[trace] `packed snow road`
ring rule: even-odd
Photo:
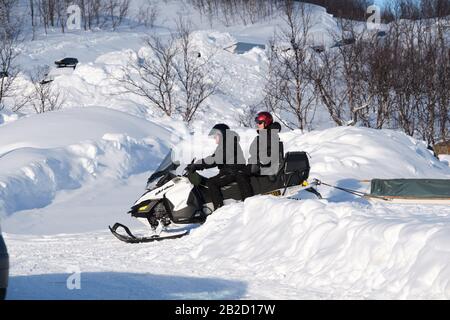
[[[11,279],[9,299],[263,299],[388,298],[449,299],[450,253],[448,246],[450,235],[450,208],[443,206],[393,206],[343,203],[331,204],[324,200],[281,200],[266,195],[220,209],[203,226],[191,231],[191,235],[182,239],[142,245],[129,245],[118,241],[107,231],[40,236],[7,234],[6,238],[11,254]],[[79,273],[80,289],[69,290],[72,279]]]

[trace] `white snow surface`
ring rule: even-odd
[[[11,274],[8,299],[450,299],[450,207],[442,205],[424,205],[376,204],[325,186],[318,187],[325,199],[282,199],[269,196],[258,196],[220,208],[187,237],[158,243],[131,245],[119,242],[106,228],[118,220],[139,233],[145,233],[143,227],[126,213],[143,191],[148,177],[157,167],[170,148],[197,158],[204,156],[215,148],[206,135],[212,125],[219,122],[229,123],[239,134],[245,154],[256,133],[254,129],[238,128],[238,118],[245,108],[262,98],[263,79],[267,66],[267,53],[257,48],[239,56],[221,49],[235,42],[267,43],[280,21],[279,17],[252,25],[227,27],[216,21],[212,24],[179,0],[159,2],[161,11],[159,22],[151,32],[167,35],[174,25],[173,19],[178,12],[191,16],[197,26],[193,37],[196,49],[206,56],[212,56],[214,71],[210,76],[221,81],[218,93],[207,100],[207,106],[188,129],[180,120],[169,119],[149,108],[145,101],[130,95],[118,94],[120,90],[108,74],[118,72],[134,56],[145,53],[142,39],[149,30],[127,28],[117,31],[74,32],[62,35],[55,31],[23,45],[20,63],[28,69],[69,56],[76,56],[80,62],[74,72],[56,77],[54,83],[64,94],[66,104],[63,110],[37,115],[25,108],[18,115],[5,109],[0,112],[0,213],[3,234],[10,254]],[[286,151],[303,150],[311,154],[311,176],[331,184],[368,192],[371,178],[450,178],[449,157],[441,155],[441,161],[433,157],[425,143],[395,131],[347,127],[333,128],[325,121],[313,132],[288,131],[281,134]],[[324,30],[336,28],[335,20],[322,8],[311,6],[315,15],[314,41],[327,42]],[[66,284],[71,275],[79,271],[81,279],[81,289],[69,290]],[[22,74],[20,82],[25,91],[30,84],[27,76]]]
[[[153,244],[128,245],[118,241],[105,228],[118,220],[141,232],[145,231],[125,213],[142,191],[147,177],[171,145],[169,131],[149,122],[118,111],[102,108],[77,108],[21,119],[0,128],[3,148],[0,163],[2,167],[1,186],[4,235],[11,255],[11,272],[10,299],[210,299],[389,298],[448,299],[450,295],[450,250],[447,245],[450,233],[450,210],[447,206],[374,204],[334,190],[319,188],[326,200],[301,200],[279,199],[269,196],[255,196],[242,203],[231,204],[215,212],[204,225],[192,230],[188,237]],[[424,144],[397,132],[352,128],[335,128],[306,134],[295,131],[281,134],[287,150],[306,149],[312,156],[312,177],[318,177],[328,182],[365,191],[366,186],[358,180],[379,177],[435,177],[450,178],[450,168],[433,157]],[[67,290],[66,281],[73,270],[81,270],[81,290]],[[240,130],[243,146],[248,146],[254,134],[252,130]]]
[[[114,110],[103,108],[74,108],[67,110],[42,114],[36,116],[24,117],[8,125],[0,127],[0,160],[2,169],[0,173],[0,212],[9,215],[17,211],[45,207],[53,201],[58,191],[78,189],[90,180],[99,176],[103,179],[125,179],[130,175],[156,168],[161,157],[167,153],[171,135],[168,130],[148,121]],[[49,225],[65,218],[59,215],[51,221]],[[17,219],[17,213],[12,218]]]
[[[439,158],[441,162],[445,163],[450,166],[450,155],[439,155]]]

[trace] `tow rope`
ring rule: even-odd
[[[328,184],[317,179],[313,179],[313,182],[315,182],[317,186],[318,185],[323,185],[340,190],[344,192],[346,192],[362,198],[374,198],[381,199],[387,201],[391,200],[381,196],[376,196],[362,192],[355,190],[350,189],[336,186],[334,185]]]

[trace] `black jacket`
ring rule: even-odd
[[[258,134],[256,138],[251,143],[249,151],[250,155],[248,163],[254,168],[259,166],[259,169],[270,166],[271,162],[269,161],[267,162],[260,158],[260,154],[264,155],[268,157],[272,157],[272,140],[271,138],[273,134],[275,138],[274,141],[279,145],[278,152],[278,162],[281,163],[283,156],[284,151],[281,141],[280,143],[279,133],[281,130],[281,126],[278,122],[273,122],[267,129],[263,129],[267,132],[265,135],[262,134],[262,130],[257,130]],[[265,144],[261,143],[260,139],[265,136],[267,140]],[[256,173],[256,169],[251,169],[251,172]],[[267,146],[267,150],[264,150],[265,145]]]
[[[242,171],[246,169],[245,158],[241,147],[239,142],[240,140],[239,135],[235,132],[231,130],[226,130],[226,134],[219,135],[221,137],[216,149],[213,154],[207,157],[196,162],[195,166],[197,170],[201,170],[216,167],[222,172],[233,172]]]

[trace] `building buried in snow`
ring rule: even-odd
[[[442,154],[449,155],[450,153],[450,140],[446,141],[445,141],[435,144],[433,148],[435,152],[437,155]]]
[[[265,46],[264,44],[260,44],[241,42],[237,42],[232,45],[225,48],[223,49],[232,53],[239,54],[243,54],[250,51],[254,48],[259,48],[263,50],[265,50]]]

